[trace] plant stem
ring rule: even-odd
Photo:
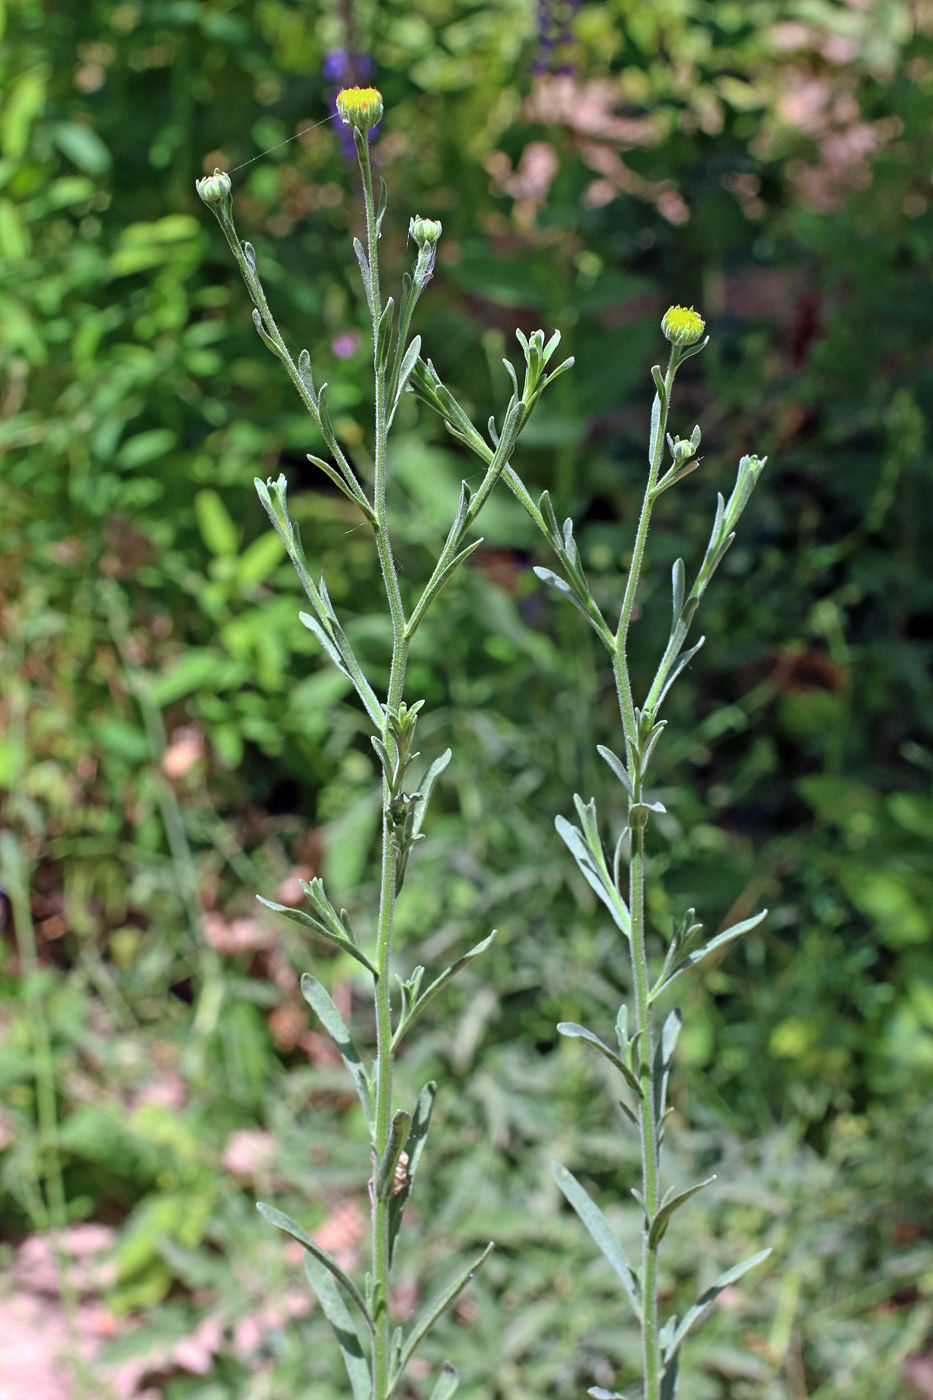
[[[655,1029],[648,998],[649,984],[645,932],[644,893],[644,826],[638,826],[632,833],[629,892],[632,930],[631,950],[635,996],[636,1030],[641,1032],[639,1043],[639,1080],[641,1091],[639,1102],[639,1125],[642,1159],[642,1190],[647,1218],[643,1226],[641,1297],[644,1400],[658,1400],[660,1379],[660,1357],[658,1335],[658,1299],[657,1248],[649,1243],[649,1224],[659,1208],[659,1129],[651,1071],[654,1055]]]
[[[670,394],[679,358],[674,346],[662,387],[658,386],[657,417],[650,452],[649,471],[612,656],[632,789],[629,816],[632,838],[629,879],[629,897],[631,920],[631,955],[635,1004],[635,1029],[638,1039],[638,1074],[641,1090],[638,1111],[642,1164],[642,1192],[646,1214],[643,1230],[641,1282],[641,1316],[644,1400],[659,1400],[661,1373],[658,1321],[657,1246],[649,1244],[649,1226],[659,1206],[659,1127],[652,1075],[655,1047],[655,1028],[649,998],[650,988],[645,925],[645,811],[636,816],[632,809],[642,802],[642,740],[633,700],[628,657],[628,637],[653,507],[654,492],[663,459]]]
[[[628,664],[627,642],[652,512],[654,491],[662,463],[671,389],[679,360],[676,347],[672,347],[671,355],[662,390],[658,390],[659,406],[658,428],[652,446],[648,478],[643,499],[615,640],[613,663],[630,768],[638,745],[638,736]]]
[[[368,144],[365,134],[357,146],[363,183],[372,296],[375,389],[374,528],[377,551],[392,621],[393,641],[387,708],[397,709],[403,696],[408,650],[405,617],[388,529],[386,502],[387,462],[386,380],[384,363],[380,366],[376,339],[382,310],[378,262],[378,239]],[[393,1059],[390,984],[392,936],[396,895],[396,856],[389,814],[391,795],[388,774],[384,774],[381,877],[376,956],[377,975],[374,992],[377,1049],[375,1066],[374,1183],[388,1145],[392,1112]],[[372,1367],[373,1400],[385,1400],[390,1386],[390,1325],[388,1299],[390,1265],[389,1197],[374,1191],[372,1226],[372,1263],[374,1324]],[[381,737],[388,746],[391,737],[386,726]]]

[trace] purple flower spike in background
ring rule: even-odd
[[[335,84],[331,97],[331,105],[336,112],[335,102],[338,90],[365,85],[375,76],[376,66],[368,54],[345,50],[342,46],[327,51],[322,67],[322,73],[327,82]],[[352,130],[337,122],[336,127],[341,151],[345,158],[355,164],[356,160],[356,150]],[[378,124],[368,133],[371,142],[379,128]]]
[[[574,71],[574,65],[570,60],[573,50],[574,38],[572,30],[572,21],[580,7],[580,0],[538,0],[537,12],[539,44],[537,54],[532,65],[535,72],[571,75]]]

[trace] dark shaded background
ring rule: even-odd
[[[341,1395],[339,1364],[291,1261],[252,1210],[258,1193],[299,1215],[357,1263],[368,1169],[363,1128],[327,1044],[309,1025],[296,977],[312,963],[359,1027],[368,1021],[349,966],[259,915],[253,894],[299,903],[297,878],[319,873],[366,927],[378,806],[367,726],[297,620],[297,585],[255,498],[251,478],[286,471],[309,557],[319,560],[351,636],[378,679],[388,642],[371,539],[304,457],[321,447],[279,367],[253,333],[245,291],[193,181],[304,133],[234,174],[236,214],[289,344],[308,347],[339,432],[365,470],[370,390],[361,296],[349,242],[362,212],[344,134],[324,119],[340,85],[375,80],[387,101],[373,156],[391,191],[381,254],[388,283],[408,264],[411,213],[444,220],[436,277],[417,314],[427,353],[481,419],[504,402],[513,328],[559,327],[577,364],[541,405],[516,466],[576,521],[587,568],[607,601],[619,598],[642,485],[652,363],[663,356],[659,315],[678,300],[703,311],[712,344],[680,373],[673,428],[704,431],[702,469],[659,502],[638,634],[648,676],[667,635],[669,563],[701,556],[714,503],[743,450],[769,454],[769,467],[702,612],[707,643],[671,701],[657,773],[669,814],[656,854],[650,914],[659,932],[692,904],[711,928],[767,903],[767,925],[685,992],[671,1169],[721,1177],[670,1233],[671,1305],[737,1258],[771,1242],[774,1266],[741,1289],[688,1354],[684,1385],[695,1400],[892,1399],[929,1388],[931,1085],[933,1061],[930,473],[933,16],[926,0],[484,4],[431,0],[376,4],[19,2],[6,10],[0,107],[0,353],[3,887],[0,1212],[9,1269],[0,1307],[19,1348],[2,1361],[37,1400],[84,1394],[227,1400]],[[636,1151],[613,1116],[612,1086],[553,1030],[558,1018],[609,1026],[625,983],[619,947],[549,831],[575,790],[614,801],[594,746],[617,735],[611,680],[580,619],[543,595],[530,566],[546,560],[519,509],[504,494],[485,517],[486,544],[421,633],[409,693],[426,698],[421,753],[455,751],[402,906],[402,948],[429,968],[500,927],[483,967],[454,986],[401,1061],[401,1096],[436,1075],[442,1093],[402,1282],[411,1308],[479,1239],[502,1247],[424,1361],[455,1360],[468,1400],[574,1394],[626,1382],[632,1337],[606,1269],[555,1198],[546,1162],[558,1155],[601,1192],[623,1234],[638,1229],[626,1202]],[[392,501],[405,578],[424,579],[473,461],[409,403],[398,416]]]

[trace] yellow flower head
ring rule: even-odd
[[[680,346],[694,345],[704,333],[705,322],[693,308],[674,306],[669,308],[662,319],[661,326],[663,334],[673,345]]]
[[[381,93],[375,88],[361,88],[357,86],[341,90],[337,96],[336,103],[339,116],[347,126],[363,131],[370,129],[380,120],[383,114],[383,101]]]

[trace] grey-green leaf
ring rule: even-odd
[[[630,1088],[641,1098],[642,1094],[641,1088],[637,1079],[623,1059],[604,1043],[593,1033],[577,1023],[562,1022],[556,1026],[559,1033],[569,1038],[578,1038],[592,1045],[620,1071]]]
[[[358,1051],[341,1016],[329,994],[320,982],[310,974],[304,973],[300,981],[302,995],[316,1013],[337,1047],[352,1078],[365,1113],[371,1132],[373,1119],[373,1109],[370,1088],[366,1071]]]
[[[445,1361],[442,1366],[440,1374],[431,1393],[430,1400],[450,1400],[458,1388],[459,1378],[458,1372],[449,1362]]]
[[[608,630],[594,600],[590,597],[582,597],[573,586],[550,570],[542,566],[534,566],[533,571],[539,579],[564,597],[576,607],[600,636],[608,636]]]
[[[391,346],[393,328],[394,306],[394,299],[389,297],[386,303],[376,329],[375,338],[375,362],[380,372],[384,369],[387,362]]]
[[[372,283],[371,272],[368,260],[362,244],[358,238],[353,238],[353,247],[359,264],[363,285],[371,315],[373,308]]]
[[[662,1204],[651,1223],[649,1234],[649,1245],[653,1248],[659,1244],[675,1211],[694,1195],[716,1180],[716,1175],[709,1178],[688,1188],[674,1196]]]
[[[652,406],[651,416],[648,459],[649,465],[653,463],[660,443],[661,429],[661,397],[660,393],[655,396]]]
[[[675,1350],[671,1355],[662,1375],[660,1390],[660,1400],[674,1400],[679,1368],[679,1350]]]
[[[497,930],[493,930],[487,937],[464,954],[434,980],[417,999],[397,1028],[393,1040],[393,1048],[398,1044],[416,1018],[439,991],[464,967],[488,948],[495,937]]]
[[[436,1084],[432,1080],[424,1086],[419,1095],[405,1147],[408,1158],[406,1181],[402,1189],[389,1199],[389,1224],[390,1258],[401,1223],[405,1206],[410,1195],[428,1132],[436,1096]]]
[[[671,1063],[682,1023],[682,1014],[678,1008],[674,1008],[667,1017],[664,1023],[661,1036],[655,1049],[654,1060],[652,1067],[652,1080],[656,1114],[659,1121],[663,1120],[666,1109],[667,1089]]]
[[[373,1322],[362,1296],[353,1282],[332,1256],[322,1247],[295,1221],[276,1208],[263,1202],[257,1202],[257,1209],[268,1222],[300,1243],[328,1272],[345,1290],[361,1312],[370,1331],[373,1331]]]
[[[636,1317],[641,1318],[637,1279],[623,1249],[602,1212],[572,1173],[558,1162],[552,1162],[552,1171],[556,1183],[591,1235],[600,1250],[619,1277]]]
[[[310,914],[303,910],[281,905],[257,895],[259,902],[274,912],[280,913],[291,920],[310,929],[356,959],[370,971],[374,977],[378,977],[377,969],[367,956],[351,939],[340,935]]]
[[[630,777],[621,759],[613,751],[602,745],[597,745],[597,751],[611,769],[631,799],[633,791]]]
[[[327,1269],[313,1254],[306,1252],[304,1262],[306,1275],[320,1302],[325,1315],[330,1323],[341,1351],[353,1392],[354,1400],[371,1400],[372,1384],[369,1366],[358,1334],[349,1311],[335,1281]]]
[[[412,1116],[406,1110],[400,1110],[393,1116],[387,1148],[375,1180],[375,1196],[379,1199],[387,1199],[391,1196],[395,1182],[395,1171],[409,1135],[412,1123]]]
[[[667,987],[683,971],[699,962],[711,952],[755,928],[768,915],[768,910],[764,909],[757,914],[730,927],[717,935],[702,947],[689,953],[677,963],[652,995],[656,995],[663,987]]]
[[[436,783],[442,772],[447,768],[452,756],[451,750],[448,748],[431,764],[419,786],[421,800],[414,818],[412,832],[415,837],[419,834],[425,819],[432,794]]]
[[[431,1328],[442,1314],[450,1307],[462,1291],[473,1278],[495,1247],[494,1242],[490,1242],[479,1256],[464,1270],[459,1273],[426,1308],[409,1335],[401,1356],[398,1369],[391,1381],[390,1392],[395,1388],[411,1358]]]
[[[721,1274],[700,1296],[696,1303],[685,1314],[675,1333],[669,1349],[671,1357],[675,1353],[689,1331],[701,1321],[717,1298],[724,1290],[768,1257],[772,1252],[770,1247],[757,1253]]]
[[[628,909],[621,895],[614,885],[603,856],[595,857],[583,838],[583,834],[562,816],[556,816],[555,827],[576,861],[581,873],[609,910],[617,926],[627,937],[631,938],[631,921]]]

